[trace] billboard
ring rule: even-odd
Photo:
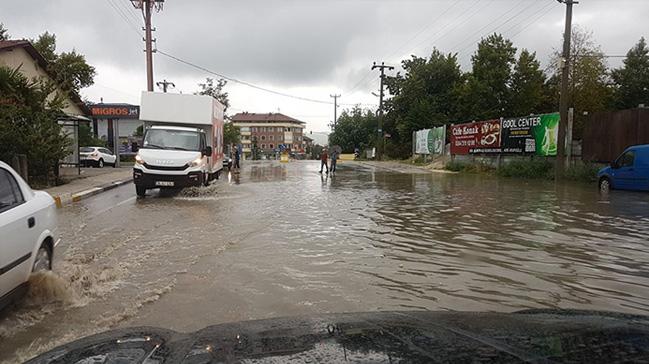
[[[464,124],[451,125],[451,154],[491,153],[501,153],[501,129],[500,120],[495,119],[493,120],[483,121]]]
[[[420,130],[415,133],[415,154],[443,154],[446,138],[446,126],[441,126],[436,128]]]
[[[535,154],[541,156],[556,156],[558,135],[558,126],[560,117],[558,113],[533,115],[522,117],[506,118],[502,120],[502,153],[522,153]]]

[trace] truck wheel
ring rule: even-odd
[[[144,186],[140,186],[136,185],[136,195],[139,197],[145,197],[146,193],[146,188]]]
[[[221,170],[220,170],[216,172],[215,175],[215,179],[216,179],[218,180],[220,176]]]
[[[208,173],[204,173],[203,176],[203,184],[205,187],[209,186],[210,180],[210,174]]]
[[[608,193],[612,188],[610,180],[608,177],[602,177],[599,181],[599,189],[601,193]]]

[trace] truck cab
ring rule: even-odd
[[[643,191],[649,191],[649,144],[639,145],[629,147],[607,167],[601,169],[598,173],[599,187],[601,192],[607,192],[612,189]]]
[[[137,196],[144,197],[147,189],[160,188],[180,188],[194,186],[208,185],[211,180],[218,179],[223,167],[223,107],[217,100],[208,96],[144,92],[142,96],[141,117],[145,122],[145,131],[141,146],[137,151],[133,173]]]

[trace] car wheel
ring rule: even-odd
[[[112,167],[115,168],[116,168],[116,160],[112,163]]]
[[[604,193],[608,193],[611,189],[612,191],[612,186],[609,178],[606,177],[602,177],[599,182],[599,188],[600,192]]]
[[[99,159],[98,164],[98,168],[102,168],[104,167],[104,163],[103,159]]]
[[[44,245],[39,248],[36,254],[33,267],[32,272],[36,272],[45,271],[51,270],[52,266],[50,250]]]
[[[146,193],[146,188],[143,186],[137,186],[136,184],[136,195],[139,197],[145,197]]]

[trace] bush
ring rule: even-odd
[[[57,122],[58,117],[63,115],[62,109],[64,104],[64,98],[56,90],[53,84],[42,79],[30,80],[20,73],[19,68],[13,70],[4,66],[0,66],[0,94],[2,98],[0,105],[0,159],[10,163],[15,154],[27,154],[30,180],[36,183],[49,184],[56,181],[52,178],[58,170],[58,161],[70,154],[70,139],[62,132],[62,128]]]
[[[564,174],[565,179],[584,182],[597,182],[597,174],[600,168],[600,167],[594,164],[588,163],[572,166],[567,169]]]
[[[503,165],[497,169],[497,175],[504,177],[533,178],[542,179],[554,179],[554,164],[546,159],[533,159],[529,160],[525,160],[515,160],[509,163]]]
[[[450,162],[446,163],[445,168],[447,170],[457,172],[463,171],[465,168],[465,164],[455,161],[448,161]]]

